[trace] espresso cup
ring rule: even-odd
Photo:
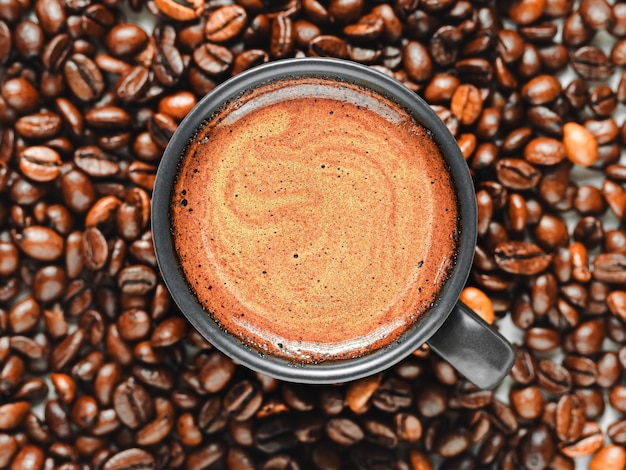
[[[421,98],[396,80],[372,68],[338,59],[303,58],[282,60],[258,66],[229,79],[204,97],[182,122],[165,150],[157,174],[152,200],[152,232],[157,261],[169,292],[190,323],[212,344],[234,360],[254,370],[286,381],[315,384],[339,383],[365,377],[391,367],[425,343],[474,384],[486,389],[495,387],[508,374],[516,355],[511,344],[458,299],[471,270],[477,235],[477,212],[474,188],[467,164],[447,127]]]

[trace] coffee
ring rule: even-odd
[[[183,154],[171,198],[173,239],[182,272],[201,304],[217,323],[243,342],[266,353],[306,363],[357,357],[393,343],[435,302],[453,264],[458,230],[457,203],[453,183],[439,148],[426,129],[415,122],[403,108],[379,94],[351,84],[320,78],[291,78],[268,83],[226,104],[199,129]]]

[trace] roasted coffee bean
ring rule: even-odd
[[[533,469],[546,468],[550,463],[555,452],[555,444],[552,437],[552,434],[546,425],[542,424],[530,429],[521,439],[517,447],[517,454],[520,464],[525,468]]]
[[[593,278],[602,282],[615,283],[623,283],[626,278],[626,256],[620,253],[614,253],[606,254],[602,253],[596,257],[593,263],[594,268],[593,273]]]
[[[1,93],[3,98],[6,102],[6,104],[20,113],[26,113],[34,111],[39,104],[40,95],[34,86],[29,81],[24,78],[10,78],[2,84]]]
[[[584,427],[581,437],[572,443],[559,443],[559,450],[565,455],[573,458],[590,455],[599,449],[603,445],[604,437],[598,425],[592,422],[587,422]]]
[[[92,101],[97,99],[102,95],[105,85],[102,75],[96,64],[88,57],[82,54],[74,54],[65,62],[64,69],[64,74],[67,82],[71,90],[78,99],[82,101]]]
[[[452,97],[450,107],[451,111],[457,116],[463,125],[472,125],[479,117],[482,110],[482,99],[479,91],[474,85],[460,85],[455,91]]]
[[[12,463],[11,468],[18,468],[27,470],[43,468],[45,457],[43,450],[38,446],[27,444],[18,451]]]
[[[528,385],[534,380],[536,375],[535,368],[535,364],[532,356],[526,349],[519,347],[517,350],[516,360],[510,374],[514,381],[523,385]]]
[[[167,145],[173,134],[176,131],[177,125],[173,119],[166,114],[160,113],[155,113],[148,121],[148,130],[153,142],[161,148],[164,149]]]
[[[516,274],[536,274],[546,269],[550,263],[552,257],[544,252],[537,246],[528,242],[517,242],[511,241],[501,243],[497,245],[494,255],[496,263],[500,268],[508,272]]]
[[[626,441],[626,420],[620,420],[614,422],[609,426],[607,430],[607,434],[611,441],[617,444],[624,444]]]
[[[38,0],[35,4],[34,9],[39,23],[46,33],[53,35],[61,31],[65,27],[66,19],[66,14],[61,1],[55,0],[48,2],[42,0]]]
[[[32,146],[24,149],[20,154],[20,169],[25,177],[37,182],[47,182],[55,180],[60,173],[61,157],[55,150],[45,146]]]
[[[532,105],[542,105],[554,101],[561,93],[562,89],[559,81],[551,75],[541,75],[534,78],[522,87],[521,93],[523,98],[528,101]]]
[[[20,426],[24,421],[31,409],[31,405],[26,401],[18,401],[1,405],[0,406],[0,430],[11,430]]]
[[[539,417],[543,411],[544,404],[544,400],[540,390],[537,386],[532,385],[524,388],[512,388],[509,394],[511,405],[516,413],[523,419],[528,420],[533,420]]]
[[[348,54],[347,45],[343,39],[333,35],[319,35],[310,41],[309,46],[309,53],[313,56],[325,57],[346,58]]]
[[[596,364],[591,359],[584,357],[570,355],[572,356],[566,356],[563,361],[563,366],[567,368],[571,375],[573,381],[576,385],[589,386],[596,382],[598,372]]]
[[[85,115],[85,120],[87,124],[95,128],[111,130],[109,129],[127,128],[131,123],[131,118],[125,110],[119,107],[113,106],[103,106],[90,109]]]
[[[403,59],[408,77],[417,82],[422,82],[431,79],[433,66],[428,50],[420,43],[416,41],[411,41],[404,46],[403,55]]]
[[[254,435],[255,446],[260,450],[265,453],[271,454],[289,449],[295,446],[298,442],[293,432],[293,428],[292,417],[288,415],[277,415],[261,422]],[[331,425],[329,420],[326,425],[326,431],[328,434],[328,428],[333,427],[332,432],[336,432],[336,436],[341,440],[349,440],[355,436],[363,439],[363,434],[358,426],[345,431],[347,433],[352,432],[352,435],[343,433],[341,427],[336,424]]]
[[[488,416],[492,423],[502,432],[507,435],[510,435],[516,432],[518,428],[518,423],[514,413],[511,408],[498,400],[494,400],[488,407]]]
[[[211,13],[205,24],[205,35],[206,39],[212,42],[223,43],[230,41],[242,33],[247,24],[247,13],[245,9],[238,5],[230,5],[218,8]]]
[[[583,405],[580,400],[576,395],[568,394],[570,395],[564,395],[559,399],[556,410],[555,419],[557,437],[562,441],[569,442],[578,439],[582,433],[585,422],[584,409]]]
[[[156,463],[153,456],[144,450],[137,448],[130,448],[117,453],[111,456],[104,464],[102,468],[104,470],[119,470],[129,468],[144,470],[152,470],[157,468]]]
[[[521,190],[529,189],[537,185],[541,176],[540,172],[531,165],[523,160],[511,158],[503,158],[498,161],[496,165],[496,170],[499,181],[507,188]]]
[[[63,199],[68,208],[74,212],[83,213],[87,211],[92,205],[96,198],[96,192],[92,181],[88,178],[86,174],[81,171],[75,170],[71,170],[68,172],[60,175],[61,191]]]
[[[531,126],[537,131],[548,134],[555,137],[560,137],[563,133],[563,120],[561,115],[548,107],[544,106],[534,106],[527,110],[526,116]]]
[[[219,75],[226,72],[232,64],[233,60],[233,54],[225,47],[209,43],[206,43],[194,50],[193,57],[195,63],[201,70],[211,76]]]
[[[574,52],[571,58],[572,65],[574,69],[582,78],[590,80],[606,80],[613,73],[613,67],[608,58],[603,51],[595,46],[583,46]]]
[[[206,445],[191,453],[188,457],[186,465],[187,469],[195,468],[200,469],[208,469],[214,464],[222,459],[226,451],[225,445],[220,442],[215,442]]]
[[[47,111],[27,115],[20,118],[15,122],[15,127],[19,134],[28,139],[48,139],[57,135],[61,130],[61,119],[57,114]]]
[[[558,164],[566,158],[566,150],[564,145],[559,140],[548,137],[538,137],[529,141],[524,150],[524,156],[525,160],[534,165],[551,165]]]
[[[204,388],[208,392],[213,393],[217,392],[225,387],[232,377],[235,371],[235,367],[231,360],[220,353],[215,352],[209,355],[199,371],[199,378]]]
[[[364,434],[361,428],[355,422],[345,418],[332,418],[327,422],[325,430],[326,433],[331,440],[336,443],[343,446],[349,446],[358,442],[364,438]]]
[[[201,16],[204,8],[204,2],[199,0],[194,0],[190,2],[179,2],[172,0],[155,0],[155,5],[159,12],[174,20],[183,21],[189,21]]]
[[[571,389],[572,381],[570,373],[562,366],[548,359],[541,359],[537,365],[537,379],[540,386],[548,392],[554,394],[566,393]]]
[[[113,394],[113,405],[116,411],[118,418],[127,426],[132,429],[136,429],[151,420],[154,414],[154,406],[151,398],[145,388],[131,378],[117,386]]]
[[[116,25],[108,31],[104,39],[104,43],[107,48],[113,55],[118,57],[125,56],[129,56],[139,52],[148,44],[148,36],[142,28],[132,23],[122,23]]]

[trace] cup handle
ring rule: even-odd
[[[516,353],[512,345],[499,333],[462,302],[458,301],[445,322],[427,342],[433,351],[447,361],[470,381],[482,389],[493,389],[504,379],[511,369],[516,357]]]

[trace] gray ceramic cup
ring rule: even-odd
[[[166,285],[177,305],[195,328],[218,349],[238,362],[252,369],[286,381],[314,384],[326,384],[350,381],[377,373],[394,365],[425,343],[478,387],[489,389],[497,386],[508,373],[515,359],[515,351],[506,339],[458,300],[471,270],[477,235],[477,211],[473,183],[466,163],[454,138],[440,119],[424,101],[399,82],[369,67],[338,59],[302,58],[271,62],[239,74],[217,87],[200,101],[182,122],[167,146],[158,169],[152,200],[152,231],[157,260]],[[375,91],[393,100],[411,113],[415,120],[431,131],[450,169],[459,202],[460,224],[457,261],[433,306],[393,344],[355,359],[295,366],[286,359],[266,355],[244,344],[217,325],[188,288],[185,278],[179,267],[171,233],[170,200],[181,155],[198,127],[216,110],[239,95],[269,81],[296,77],[322,77],[346,81]]]

